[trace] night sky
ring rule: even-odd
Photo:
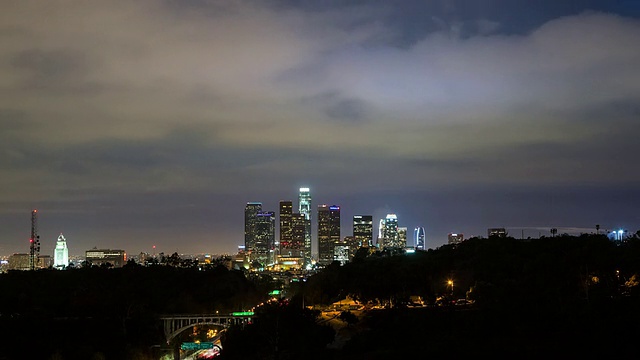
[[[638,164],[640,124],[640,2],[628,0],[579,1],[451,0],[397,1],[181,1],[123,0],[95,1],[2,1],[0,18],[0,255],[29,252],[30,210],[38,208],[42,254],[53,254],[56,237],[63,232],[72,255],[81,255],[90,248],[120,248],[135,256],[140,251],[174,253],[234,253],[244,241],[244,207],[247,201],[262,201],[264,210],[278,211],[278,200],[297,200],[298,187],[311,187],[313,218],[318,204],[341,205],[343,236],[350,235],[353,214],[372,214],[376,222],[390,212],[411,232],[415,226],[425,226],[428,248],[443,245],[450,231],[486,237],[488,227],[506,227],[513,237],[548,235],[551,227],[570,233],[623,229],[634,232],[640,229],[640,168]]]

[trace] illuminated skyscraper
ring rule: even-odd
[[[340,242],[340,207],[338,206],[318,205],[318,232],[319,254],[318,264],[325,266],[328,265],[334,260],[334,249],[336,244]]]
[[[356,243],[358,247],[369,247],[373,246],[373,219],[371,215],[353,215],[353,236]]]
[[[257,214],[262,212],[262,202],[248,202],[245,207],[245,250],[248,254],[252,254],[255,245],[256,239],[255,240],[256,232],[256,224]]]
[[[425,231],[423,227],[416,227],[414,230],[414,245],[417,251],[418,250],[426,250],[425,245]]]
[[[304,259],[304,251],[305,229],[306,222],[303,214],[293,213],[290,218],[291,220],[291,237],[289,240],[280,242],[280,257],[294,257]]]
[[[407,227],[398,227],[398,239],[397,243],[396,248],[402,249],[406,248],[407,242]]]
[[[69,265],[68,250],[66,240],[62,233],[58,237],[56,246],[54,252],[54,267],[60,269],[64,269]]]
[[[279,222],[280,226],[279,233],[279,242],[280,250],[284,248],[288,248],[292,240],[292,225],[291,220],[293,212],[293,208],[292,201],[279,201]]]
[[[398,232],[398,220],[396,214],[387,214],[383,226],[381,230],[382,236],[382,248],[403,248],[400,243],[400,240]]]
[[[305,220],[304,248],[304,264],[307,265],[311,263],[312,255],[312,242],[311,219],[311,202],[310,189],[306,187],[299,189],[299,213],[303,215]]]
[[[260,212],[256,215],[255,228],[255,233],[254,238],[255,240],[252,251],[250,255],[250,261],[257,261],[264,266],[265,265],[271,264],[275,261],[274,257],[275,237],[275,224],[276,220],[275,213],[271,211],[272,212]]]
[[[384,235],[385,223],[385,219],[380,219],[378,227],[378,236],[376,242],[376,246],[379,248],[383,248],[384,246]]]

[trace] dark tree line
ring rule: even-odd
[[[474,238],[457,245],[445,245],[435,250],[423,251],[401,256],[371,256],[358,259],[344,266],[334,263],[312,278],[300,289],[309,303],[329,304],[346,295],[365,303],[369,301],[388,300],[398,303],[412,295],[419,295],[433,303],[438,296],[451,295],[451,286],[448,281],[453,280],[453,297],[458,298],[472,298],[480,306],[509,306],[517,298],[518,305],[537,306],[541,304],[561,308],[592,305],[597,302],[626,295],[636,290],[629,280],[640,275],[640,240],[634,237],[622,243],[615,243],[603,236],[587,235],[575,237],[566,235],[552,238],[521,240],[510,238]]]

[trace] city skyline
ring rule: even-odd
[[[340,205],[343,235],[350,234],[352,215],[371,214],[376,221],[393,212],[408,231],[424,226],[427,249],[446,244],[449,232],[485,237],[488,228],[506,228],[513,237],[548,235],[550,227],[573,233],[624,229],[635,233],[640,227],[638,208],[640,170],[635,165],[640,95],[640,6],[639,2],[594,0],[579,2],[504,0],[469,1],[457,0],[427,1],[408,0],[392,6],[385,1],[210,1],[115,0],[104,3],[28,0],[4,4],[0,17],[0,92],[0,255],[29,252],[30,211],[39,209],[40,254],[53,254],[58,235],[64,232],[70,256],[94,247],[124,249],[131,253],[158,251],[166,253],[235,253],[244,240],[243,208],[248,201],[261,201],[265,210],[278,212],[279,200],[299,200],[299,188],[310,187],[314,214],[318,204]]]

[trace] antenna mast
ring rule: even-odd
[[[30,253],[29,262],[30,270],[35,270],[37,266],[38,258],[40,249],[40,245],[39,236],[37,233],[37,209],[34,209],[31,214],[31,225],[30,248]]]

